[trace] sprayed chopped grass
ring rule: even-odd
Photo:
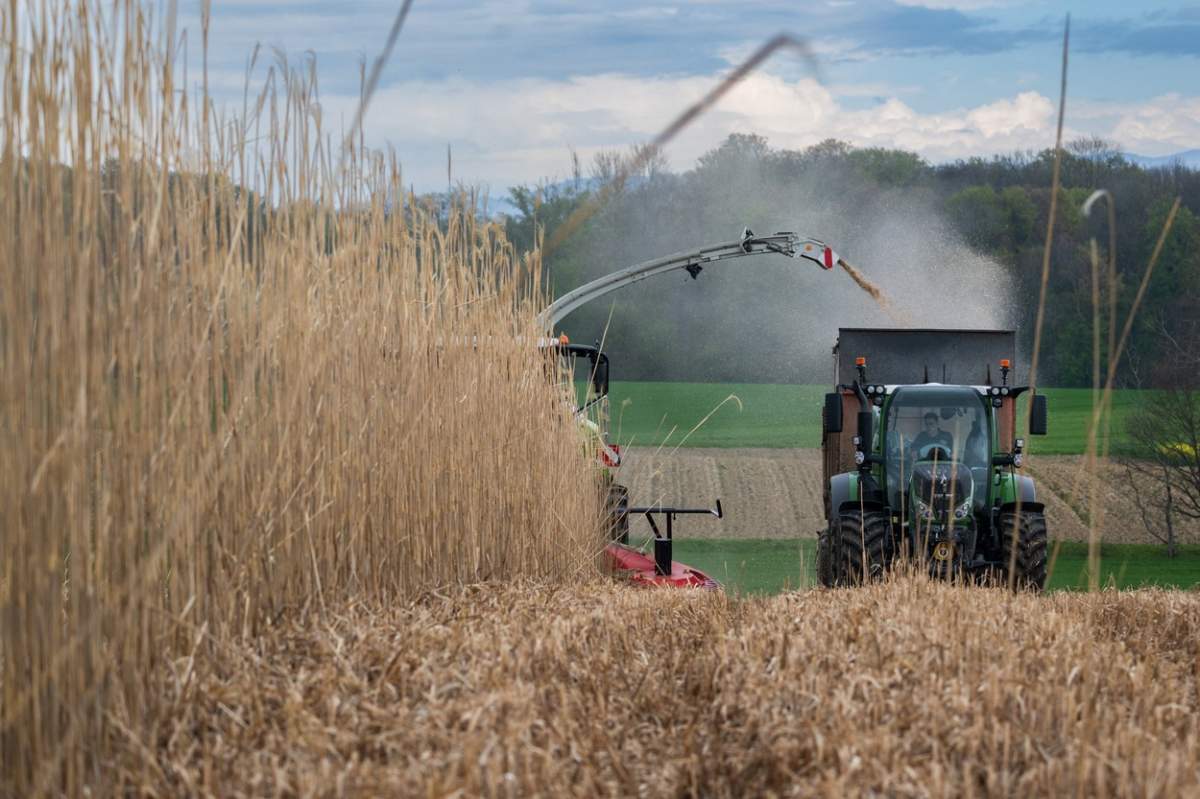
[[[818,448],[821,441],[821,403],[828,386],[814,385],[618,381],[612,384],[613,430],[622,445],[659,446],[722,447]],[[1091,389],[1044,388],[1049,404],[1049,434],[1031,442],[1032,451],[1043,454],[1082,454],[1086,450],[1092,398]],[[1124,421],[1145,393],[1135,390],[1117,390],[1113,398],[1112,442],[1115,450],[1126,446]],[[684,440],[685,434],[713,410],[717,409],[704,425]],[[741,409],[735,402],[721,403],[732,394],[741,399]]]

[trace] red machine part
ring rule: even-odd
[[[654,558],[633,548],[616,543],[611,543],[606,547],[605,556],[614,574],[637,587],[691,588],[706,590],[720,590],[720,583],[698,570],[676,561],[672,561],[670,574],[657,574]]]

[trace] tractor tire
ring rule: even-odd
[[[894,550],[889,514],[880,510],[862,510],[855,509],[839,514],[831,543],[833,550],[833,578],[838,585],[856,585],[881,579],[890,566]]]
[[[1011,582],[1014,590],[1040,592],[1044,587],[1047,576],[1047,528],[1044,514],[1039,511],[1022,511],[1019,518],[1014,510],[1006,510],[1001,513],[999,519],[999,531],[1001,542],[1001,575],[1007,584],[1009,579],[1008,570],[1010,562],[1015,566]],[[1014,562],[1013,555],[1014,543],[1016,548]]]
[[[627,487],[617,484],[612,484],[609,488],[607,503],[610,540],[623,544],[628,544],[629,530],[628,508],[629,504],[628,491]]]

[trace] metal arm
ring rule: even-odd
[[[677,269],[684,269],[695,279],[706,265],[743,256],[775,253],[794,258],[805,258],[828,270],[841,261],[835,252],[822,242],[790,232],[782,232],[767,236],[755,236],[747,227],[739,240],[713,245],[689,252],[682,252],[651,260],[608,274],[571,291],[556,300],[539,315],[539,325],[550,334],[561,320],[579,307],[617,289],[627,286],[653,276]]]
[[[672,571],[673,527],[674,517],[678,514],[699,514],[710,515],[722,520],[723,512],[721,502],[717,498],[714,509],[704,508],[682,508],[657,506],[628,508],[626,514],[644,514],[654,534],[655,572],[659,575],[669,575]],[[666,515],[666,534],[664,538],[654,519],[656,513]]]

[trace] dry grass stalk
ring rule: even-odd
[[[343,176],[320,123],[313,72],[279,65],[243,120],[219,117],[207,97],[175,92],[168,45],[132,2],[108,7],[64,0],[36,13],[9,3],[0,12],[6,63],[0,103],[0,529],[0,796],[106,786],[105,755],[115,741],[156,747],[148,732],[195,698],[194,659],[224,656],[233,641],[251,640],[294,609],[343,606],[349,598],[386,602],[435,587],[498,578],[576,573],[598,548],[600,506],[593,471],[541,357],[529,344],[542,296],[537,262],[518,259],[497,229],[456,211],[444,225],[404,199],[399,167],[388,158],[352,149]],[[159,678],[177,668],[179,694],[168,697]]]

